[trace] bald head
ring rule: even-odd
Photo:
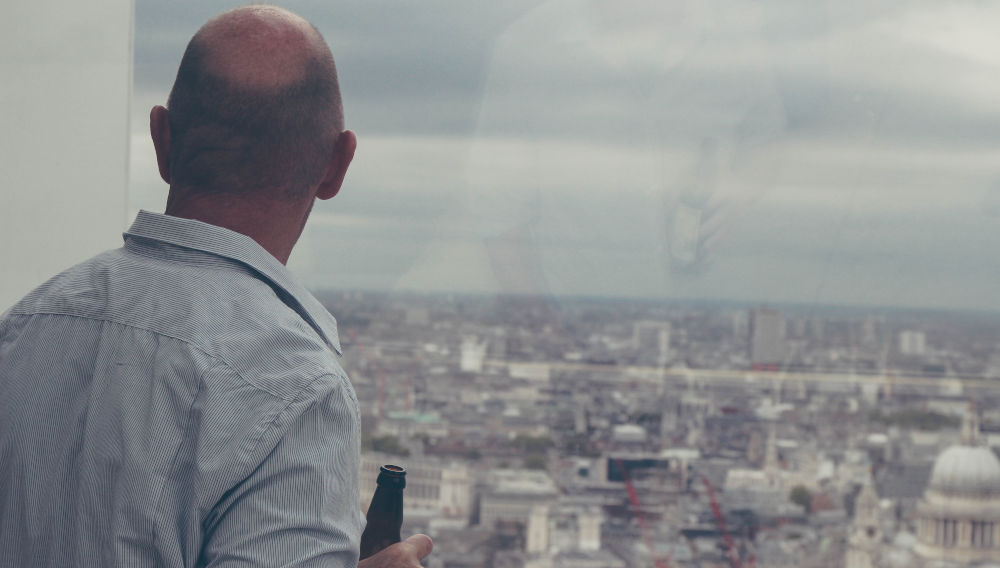
[[[226,77],[233,85],[258,89],[279,88],[307,79],[307,66],[313,61],[324,61],[332,64],[332,56],[321,35],[307,21],[288,11],[272,6],[249,6],[227,12],[206,23],[191,40],[204,46],[206,54],[204,62],[206,72],[219,77]]]
[[[266,194],[295,199],[322,179],[338,133],[343,129],[343,116],[334,60],[321,34],[303,18],[279,8],[270,6],[248,6],[224,13],[205,24],[190,41],[181,62],[168,103],[171,144],[170,169],[171,185],[190,190],[217,193]]]

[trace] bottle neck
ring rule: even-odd
[[[397,472],[388,470],[383,467],[377,479],[377,486],[380,488],[389,488],[401,491],[405,488],[406,484],[405,472]]]

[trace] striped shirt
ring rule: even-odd
[[[0,566],[356,566],[363,519],[359,509],[360,416],[356,395],[338,360],[340,349],[335,320],[272,255],[247,236],[197,221],[140,211],[121,248],[105,252],[48,280],[0,317]]]

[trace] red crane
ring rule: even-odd
[[[642,536],[644,543],[649,551],[656,568],[670,568],[669,555],[665,558],[661,559],[657,558],[655,550],[652,545],[645,520],[637,494],[622,460],[620,459],[615,459],[615,463],[621,472],[631,504],[636,512],[636,517],[639,523]]]
[[[726,524],[725,518],[718,503],[714,490],[710,482],[705,476],[700,476],[705,488],[716,523],[722,535],[723,543],[732,568],[743,568],[742,560]],[[747,568],[755,568],[755,556],[751,555],[748,561]]]

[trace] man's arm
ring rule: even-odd
[[[203,528],[205,537],[198,565],[213,568],[266,566],[298,567],[315,566],[353,568],[357,563],[362,524],[359,502],[359,461],[360,441],[356,402],[346,378],[326,376],[319,379],[276,418],[260,441],[261,448],[272,447],[257,467],[216,505]]]

